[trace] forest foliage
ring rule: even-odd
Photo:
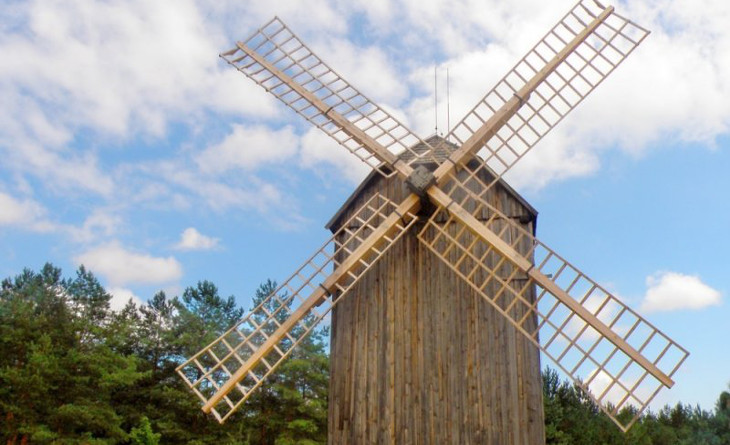
[[[326,443],[328,370],[327,331],[315,331],[227,423],[221,425],[201,412],[199,401],[185,386],[174,370],[182,360],[209,343],[249,309],[238,306],[233,296],[222,297],[214,284],[205,280],[185,289],[180,296],[170,297],[160,291],[139,307],[131,302],[121,311],[110,310],[111,296],[92,273],[81,266],[71,278],[63,278],[61,270],[47,263],[40,271],[26,270],[0,284],[0,437],[5,444],[132,444],[139,445],[176,444],[232,444],[301,445]],[[627,435],[622,433],[573,385],[560,379],[557,373],[548,369],[543,374],[547,443],[564,445],[625,444],[656,445],[671,444],[730,445],[730,392],[723,392],[711,411],[681,404],[645,414]],[[251,305],[257,305],[276,285],[269,280],[258,288]]]

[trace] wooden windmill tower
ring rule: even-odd
[[[350,85],[320,59],[277,18],[221,56],[373,168],[374,172],[328,224],[335,234],[258,308],[178,368],[179,374],[203,402],[203,409],[223,422],[255,391],[318,322],[332,312],[330,408],[330,443],[538,443],[544,441],[540,385],[540,351],[572,379],[625,431],[632,425],[661,388],[673,386],[672,377],[688,353],[626,305],[534,237],[536,212],[500,178],[631,53],[649,32],[594,0],[582,0],[553,27],[446,137],[423,140]]]

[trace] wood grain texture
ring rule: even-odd
[[[335,308],[332,317],[329,423],[329,444],[544,444],[544,432],[539,353],[537,348],[514,329],[509,322],[418,240],[416,236],[421,227],[415,226],[361,280]],[[376,191],[398,202],[408,194],[400,180],[392,177],[375,179],[354,198],[343,214],[342,222]],[[498,184],[492,188],[491,202],[516,219],[529,213],[513,194]],[[523,225],[532,232],[534,221],[530,220]]]

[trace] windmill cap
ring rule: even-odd
[[[398,158],[410,163],[413,167],[422,165],[428,168],[433,167],[445,161],[452,152],[458,149],[457,145],[438,135],[432,135],[399,154]],[[373,169],[368,175],[358,186],[326,224],[325,228],[334,232],[337,228],[337,223],[364,190],[378,178],[383,179],[382,175]],[[531,205],[502,178],[496,183],[502,187],[525,208],[530,220],[537,222],[538,211]],[[498,176],[486,165],[488,172],[494,177]],[[533,224],[533,235],[536,229],[536,224]],[[476,159],[469,162],[481,162]],[[433,148],[431,155],[427,153]],[[418,160],[412,161],[418,155]]]

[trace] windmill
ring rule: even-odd
[[[178,373],[203,403],[203,410],[224,423],[289,355],[317,323],[332,313],[332,361],[330,405],[330,442],[391,441],[410,433],[409,441],[426,441],[438,437],[454,442],[536,443],[543,440],[539,351],[567,375],[624,431],[631,427],[662,387],[673,387],[673,376],[689,353],[534,236],[536,213],[501,177],[611,73],[648,36],[648,31],[595,0],[580,0],[445,137],[420,138],[387,112],[355,89],[311,51],[278,17],[220,56],[373,168],[373,173],[328,224],[335,234],[252,312],[178,368]],[[457,420],[454,429],[438,422]],[[449,391],[456,388],[461,398],[450,398]],[[358,322],[363,309],[374,311]]]

